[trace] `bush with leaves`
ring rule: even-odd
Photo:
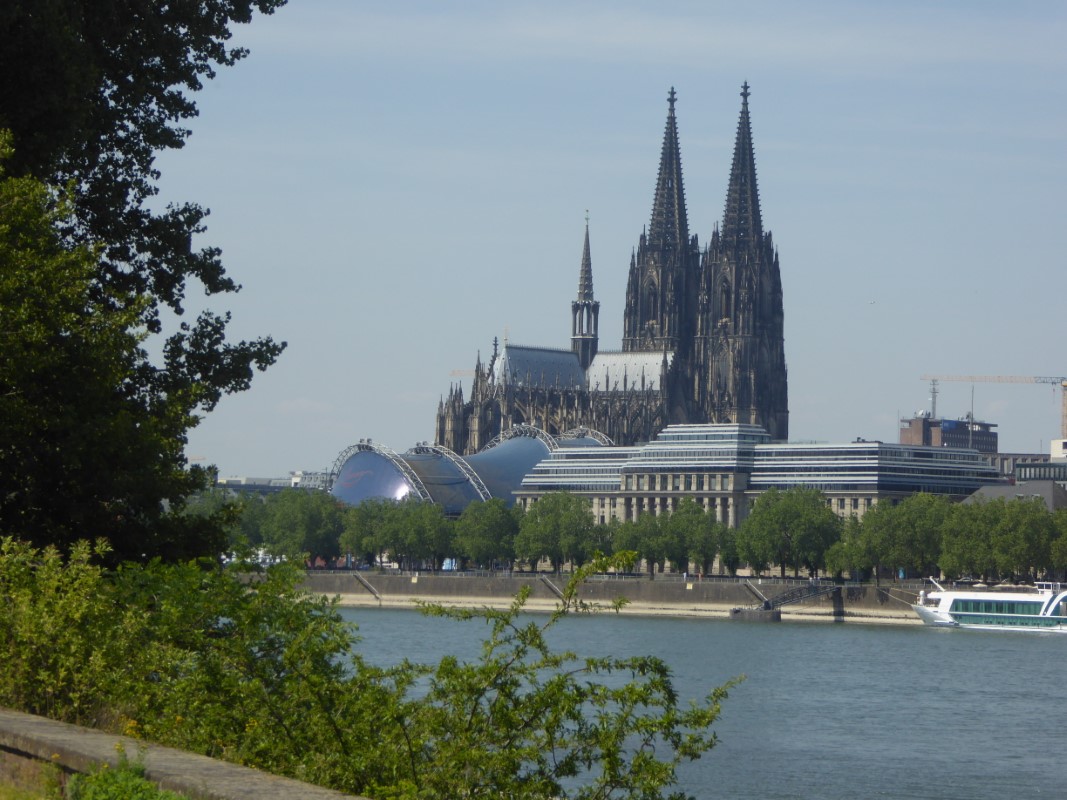
[[[92,563],[90,547],[79,544],[65,561],[53,548],[41,550],[3,538],[0,551],[0,704],[156,741],[349,792],[398,800],[443,796],[535,798],[670,798],[680,763],[700,756],[716,744],[712,729],[728,687],[713,688],[702,702],[682,706],[666,663],[654,657],[587,658],[551,650],[545,634],[566,615],[587,609],[577,600],[577,586],[591,571],[626,565],[594,558],[569,581],[562,606],[548,618],[524,616],[525,593],[506,610],[481,612],[426,606],[425,613],[488,623],[490,631],[479,656],[465,660],[447,656],[435,665],[405,662],[388,670],[372,666],[358,653],[358,638],[329,599],[308,595],[298,588],[304,572],[287,564],[262,573],[189,564],[130,564],[110,573]]]
[[[161,789],[145,777],[144,766],[138,762],[130,762],[123,752],[117,767],[105,765],[86,774],[73,775],[65,787],[64,796],[68,800],[184,800],[182,795]]]

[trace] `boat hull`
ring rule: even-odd
[[[993,631],[1011,631],[1033,633],[1067,633],[1067,621],[1052,620],[1045,617],[1029,615],[1012,618],[1006,615],[994,622],[982,621],[968,621],[966,613],[953,616],[935,607],[919,605],[911,606],[924,624],[942,628],[957,628]]]
[[[948,615],[940,611],[935,607],[931,607],[920,605],[912,605],[912,607],[924,624],[936,627],[960,627],[960,623]]]

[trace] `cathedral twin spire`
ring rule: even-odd
[[[553,348],[517,348],[509,357],[527,358],[526,379],[515,383],[497,380],[501,372],[496,342],[488,370],[478,361],[469,399],[457,387],[438,408],[435,441],[460,453],[476,453],[495,435],[518,424],[532,424],[555,436],[580,426],[600,431],[622,446],[649,440],[666,425],[677,423],[742,423],[762,425],[776,441],[788,439],[787,379],[784,352],[782,293],[777,253],[762,225],[748,105],[749,87],[745,82],[724,215],[702,253],[688,226],[676,113],[677,94],[671,88],[650,223],[641,234],[631,257],[626,294],[621,354],[607,353],[598,358],[598,302],[594,299],[588,216],[586,222],[577,294],[572,304],[571,348],[586,378],[564,385],[544,372],[544,359],[573,364],[574,360]],[[628,368],[660,364],[655,390],[635,392]],[[611,376],[620,371],[622,386]],[[540,378],[530,370],[540,365]]]
[[[745,82],[741,91],[742,105],[737,131],[721,237],[727,246],[742,247],[749,243],[756,244],[762,237],[762,225],[756,176],[755,160],[748,105],[749,85]]]
[[[670,248],[687,245],[689,238],[687,217],[682,175],[681,160],[675,111],[676,94],[672,86],[668,95],[669,109],[665,130],[651,220],[647,238],[651,248]]]

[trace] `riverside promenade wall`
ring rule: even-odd
[[[133,763],[139,760],[145,769],[145,777],[165,789],[176,792],[191,800],[340,800],[367,800],[361,798],[199,755],[130,738],[63,723],[0,707],[0,784],[38,792],[48,781],[73,773],[87,773],[105,764],[115,767],[120,763],[120,749]]]
[[[534,611],[553,610],[559,598],[555,590],[564,588],[568,576],[516,573],[493,575],[471,575],[462,573],[412,574],[380,573],[372,571],[310,571],[303,586],[313,593],[339,597],[341,606],[415,607],[419,600],[457,607],[506,607],[523,587],[531,589],[527,608]],[[695,578],[659,574],[654,580],[646,577],[598,577],[588,580],[579,589],[580,600],[608,606],[618,596],[630,601],[619,613],[645,615],[728,617],[732,609],[759,605],[758,596],[745,585],[747,581],[768,599],[805,584],[804,580]],[[902,624],[920,624],[909,604],[914,602],[921,587],[919,583],[875,586],[842,584],[839,600],[830,594],[781,608],[784,620],[800,620]]]

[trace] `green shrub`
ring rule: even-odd
[[[105,765],[88,774],[73,776],[68,782],[65,793],[66,800],[183,800],[181,795],[161,789],[144,777],[144,767],[139,763],[129,761],[123,753],[119,766],[113,768]]]

